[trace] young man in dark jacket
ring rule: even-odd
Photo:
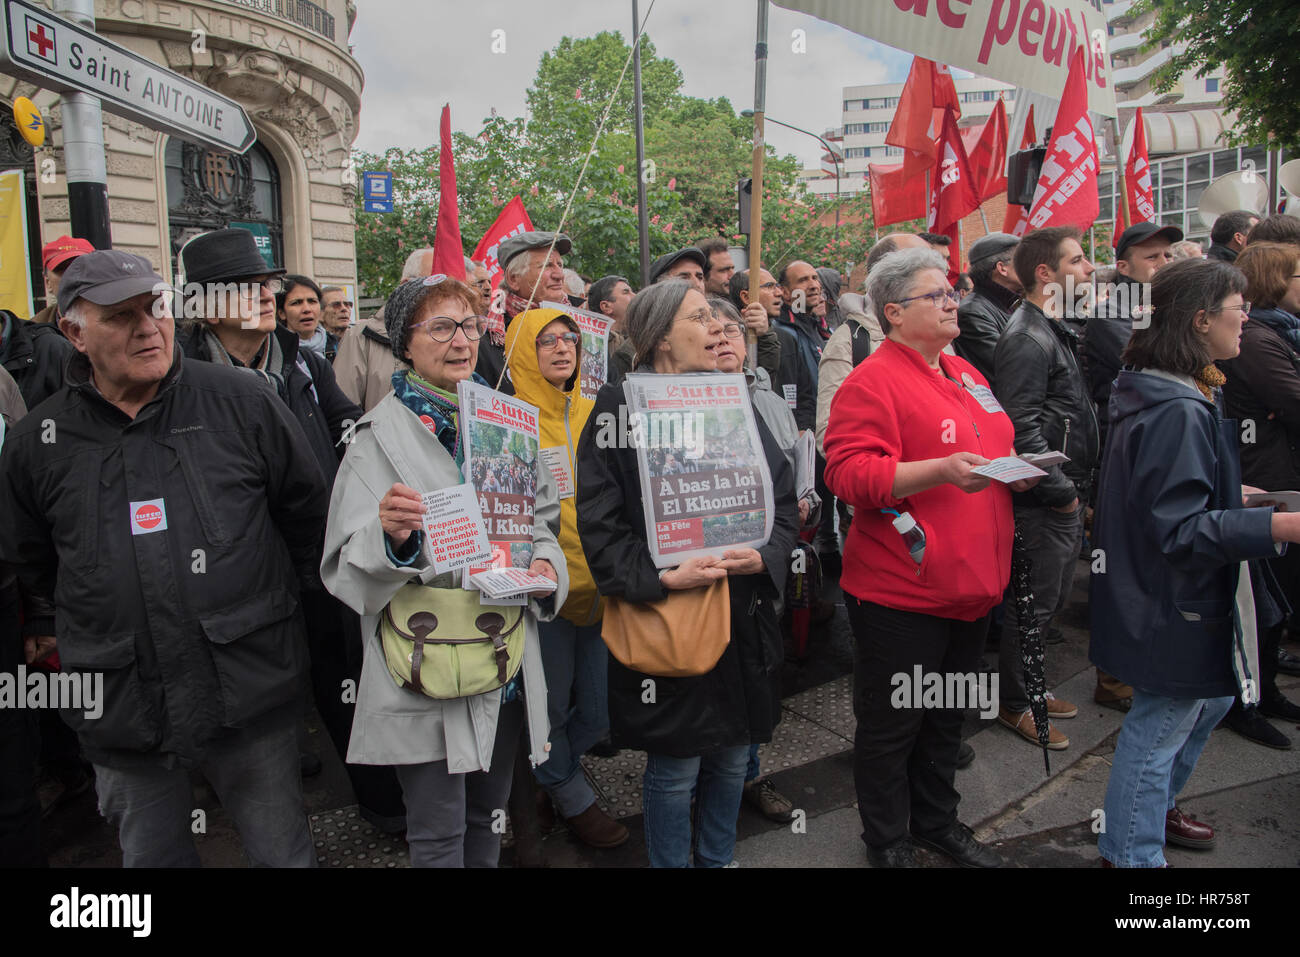
[[[1015,448],[1018,454],[1059,451],[1070,457],[1070,461],[1050,468],[1037,487],[1014,496],[1016,524],[1033,564],[1034,613],[1044,634],[1068,599],[1082,542],[1082,516],[1098,455],[1098,428],[1094,409],[1077,358],[1076,336],[1063,320],[1076,311],[1094,270],[1081,249],[1078,231],[1071,228],[1048,228],[1026,234],[1015,251],[1013,265],[1026,293],[994,350],[995,394],[1015,426]],[[1000,722],[1038,746],[1023,680],[1020,623],[1012,602],[1006,611],[1000,645]],[[1049,717],[1069,718],[1078,714],[1075,705],[1048,695]],[[1053,726],[1048,747],[1058,750],[1068,747],[1068,738]]]
[[[236,228],[216,231],[195,238],[183,249],[187,281],[204,285],[207,295],[187,302],[188,313],[201,312],[201,324],[188,332],[181,343],[187,357],[237,368],[261,378],[276,394],[300,425],[330,488],[346,446],[346,432],[364,414],[338,387],[331,364],[317,352],[306,348],[300,336],[276,323],[275,292],[281,270],[269,274],[251,233]],[[341,760],[346,757],[355,704],[344,702],[341,690],[346,680],[360,681],[361,641],[359,618],[345,605],[323,590],[303,597],[302,609],[307,628],[315,703]],[[404,817],[398,781],[390,768],[346,765],[363,816],[387,831],[400,830]],[[319,765],[314,755],[304,755],[306,766]],[[317,539],[323,543],[323,521]]]
[[[1009,320],[1011,312],[1023,292],[1022,284],[1015,274],[1012,257],[1019,240],[1008,233],[991,233],[973,242],[970,251],[970,276],[975,291],[958,305],[959,337],[952,343],[955,353],[974,365],[993,387],[994,381],[993,356],[996,345]]]
[[[307,662],[298,605],[300,588],[319,588],[319,536],[327,505],[324,478],[300,428],[262,382],[234,370],[182,359],[163,283],[144,258],[108,249],[85,255],[68,267],[59,294],[61,326],[76,350],[64,386],[7,435],[0,461],[0,488],[12,515],[0,528],[0,560],[16,565],[26,597],[52,603],[58,615],[32,614],[24,624],[31,659],[59,651],[63,674],[102,682],[101,714],[65,707],[60,716],[79,733],[84,753],[95,765],[100,808],[119,831],[126,866],[193,866],[200,862],[192,840],[189,768],[201,767],[240,830],[246,851],[255,864],[314,867],[315,855],[302,805],[297,734]]]

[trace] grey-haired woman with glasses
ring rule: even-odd
[[[547,700],[535,622],[552,618],[567,595],[566,561],[551,529],[559,526],[559,499],[550,471],[542,468],[537,481],[530,571],[558,583],[550,595],[531,595],[524,618],[525,648],[519,672],[501,689],[463,698],[436,699],[399,686],[391,676],[376,628],[378,616],[405,584],[412,582],[448,591],[449,607],[462,596],[462,571],[438,573],[425,555],[421,494],[463,484],[464,447],[458,420],[457,383],[473,377],[479,342],[486,328],[477,291],[464,283],[440,275],[403,283],[387,300],[383,311],[394,354],[411,365],[393,374],[394,390],[357,424],[331,498],[321,577],[331,592],[363,616],[364,659],[348,761],[360,764],[394,764],[407,806],[407,838],[414,867],[496,867],[520,724],[527,721],[534,765],[547,761]]]

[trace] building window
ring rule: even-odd
[[[1207,78],[1205,81],[1205,87],[1206,93],[1215,93],[1219,92],[1219,85],[1220,81],[1219,78]]]
[[[884,155],[888,157],[891,156],[897,156],[902,155],[903,149],[898,147],[890,146],[886,146],[884,149]]]

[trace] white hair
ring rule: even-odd
[[[581,297],[585,295],[585,283],[579,274],[574,270],[566,268],[564,271],[564,284],[567,291],[570,295]]]
[[[61,318],[68,320],[69,323],[80,329],[84,329],[86,324],[85,305],[86,300],[79,298],[68,307],[67,311],[61,313]]]
[[[422,278],[429,275],[430,261],[433,254],[433,248],[421,248],[413,251],[408,257],[405,263],[401,274],[400,281],[416,278]]]
[[[913,248],[901,249],[886,255],[872,268],[867,280],[867,292],[875,315],[886,333],[891,330],[884,314],[886,304],[897,303],[909,294],[916,274],[924,270],[935,269],[947,274],[949,263],[945,257],[931,248]]]
[[[512,257],[505,268],[505,279],[512,284],[510,288],[514,288],[513,281],[521,277],[530,268],[533,249],[528,249]],[[545,251],[545,246],[536,248]]]

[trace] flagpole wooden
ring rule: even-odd
[[[649,283],[649,268],[650,264],[648,227],[649,223],[646,192],[643,116],[643,105],[639,41],[641,24],[638,14],[637,0],[632,0],[633,29],[634,122],[637,180],[637,193],[640,287],[645,288]]]
[[[766,80],[768,17],[768,0],[757,0],[757,32],[755,54],[754,136],[752,159],[752,178],[748,273],[750,302],[760,302],[762,227],[763,170],[765,146],[764,139],[765,92]],[[746,326],[746,337],[748,360],[753,368],[757,368],[757,335]]]

